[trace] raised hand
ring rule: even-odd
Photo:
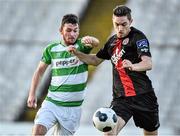
[[[81,41],[85,46],[93,47],[97,47],[99,43],[99,40],[97,38],[90,36],[86,36],[82,38]]]

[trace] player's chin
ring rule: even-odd
[[[117,36],[119,38],[121,38],[125,37],[124,33],[118,33]]]
[[[122,36],[121,35],[117,35],[118,38],[122,38]]]
[[[74,44],[76,40],[74,39],[70,40],[68,40],[68,43],[69,45],[73,45]]]

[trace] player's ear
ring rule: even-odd
[[[63,27],[62,26],[59,28],[59,32],[62,34]]]
[[[114,19],[114,14],[112,17],[112,22]]]
[[[63,25],[61,25],[59,29],[59,31],[62,35],[63,28]]]
[[[130,25],[133,21],[133,20],[132,18],[130,21]]]

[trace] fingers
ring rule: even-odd
[[[37,104],[35,100],[29,100],[28,98],[27,105],[29,108],[33,108],[36,109],[37,108]]]
[[[128,67],[130,63],[129,64],[128,60],[123,60],[122,63],[123,68],[124,67]]]
[[[92,47],[93,41],[92,37],[90,36],[86,36],[82,38],[81,41],[81,42],[87,46]]]
[[[132,65],[131,61],[125,59],[125,60],[122,61],[122,68],[129,68],[127,69],[132,70]]]
[[[74,53],[76,50],[76,48],[72,45],[70,45],[67,50],[68,51],[73,54],[74,54]]]
[[[38,108],[37,107],[37,103],[34,103],[33,106],[34,109]]]
[[[85,44],[86,43],[91,43],[91,41],[92,41],[90,36],[86,36],[82,38],[81,41],[81,42]]]

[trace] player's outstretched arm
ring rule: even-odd
[[[128,60],[123,60],[122,64],[123,66],[121,67],[126,68],[127,68],[132,71],[145,71],[153,69],[152,68],[152,61],[151,57],[145,56],[141,56],[141,59],[142,61],[138,63],[133,64]]]
[[[104,60],[99,58],[94,54],[86,54],[81,52],[77,50],[76,49],[74,46],[69,46],[68,49],[69,53],[70,52],[79,58],[79,59],[87,64],[96,66],[100,64],[100,63]]]
[[[84,36],[81,40],[81,41],[85,46],[96,47],[99,45],[99,40],[96,38],[92,36]]]
[[[27,102],[27,106],[31,108],[36,108],[37,106],[36,91],[38,85],[41,79],[41,78],[43,75],[48,66],[48,65],[43,62],[40,62],[36,70],[33,75],[31,84],[29,92],[29,94]]]

